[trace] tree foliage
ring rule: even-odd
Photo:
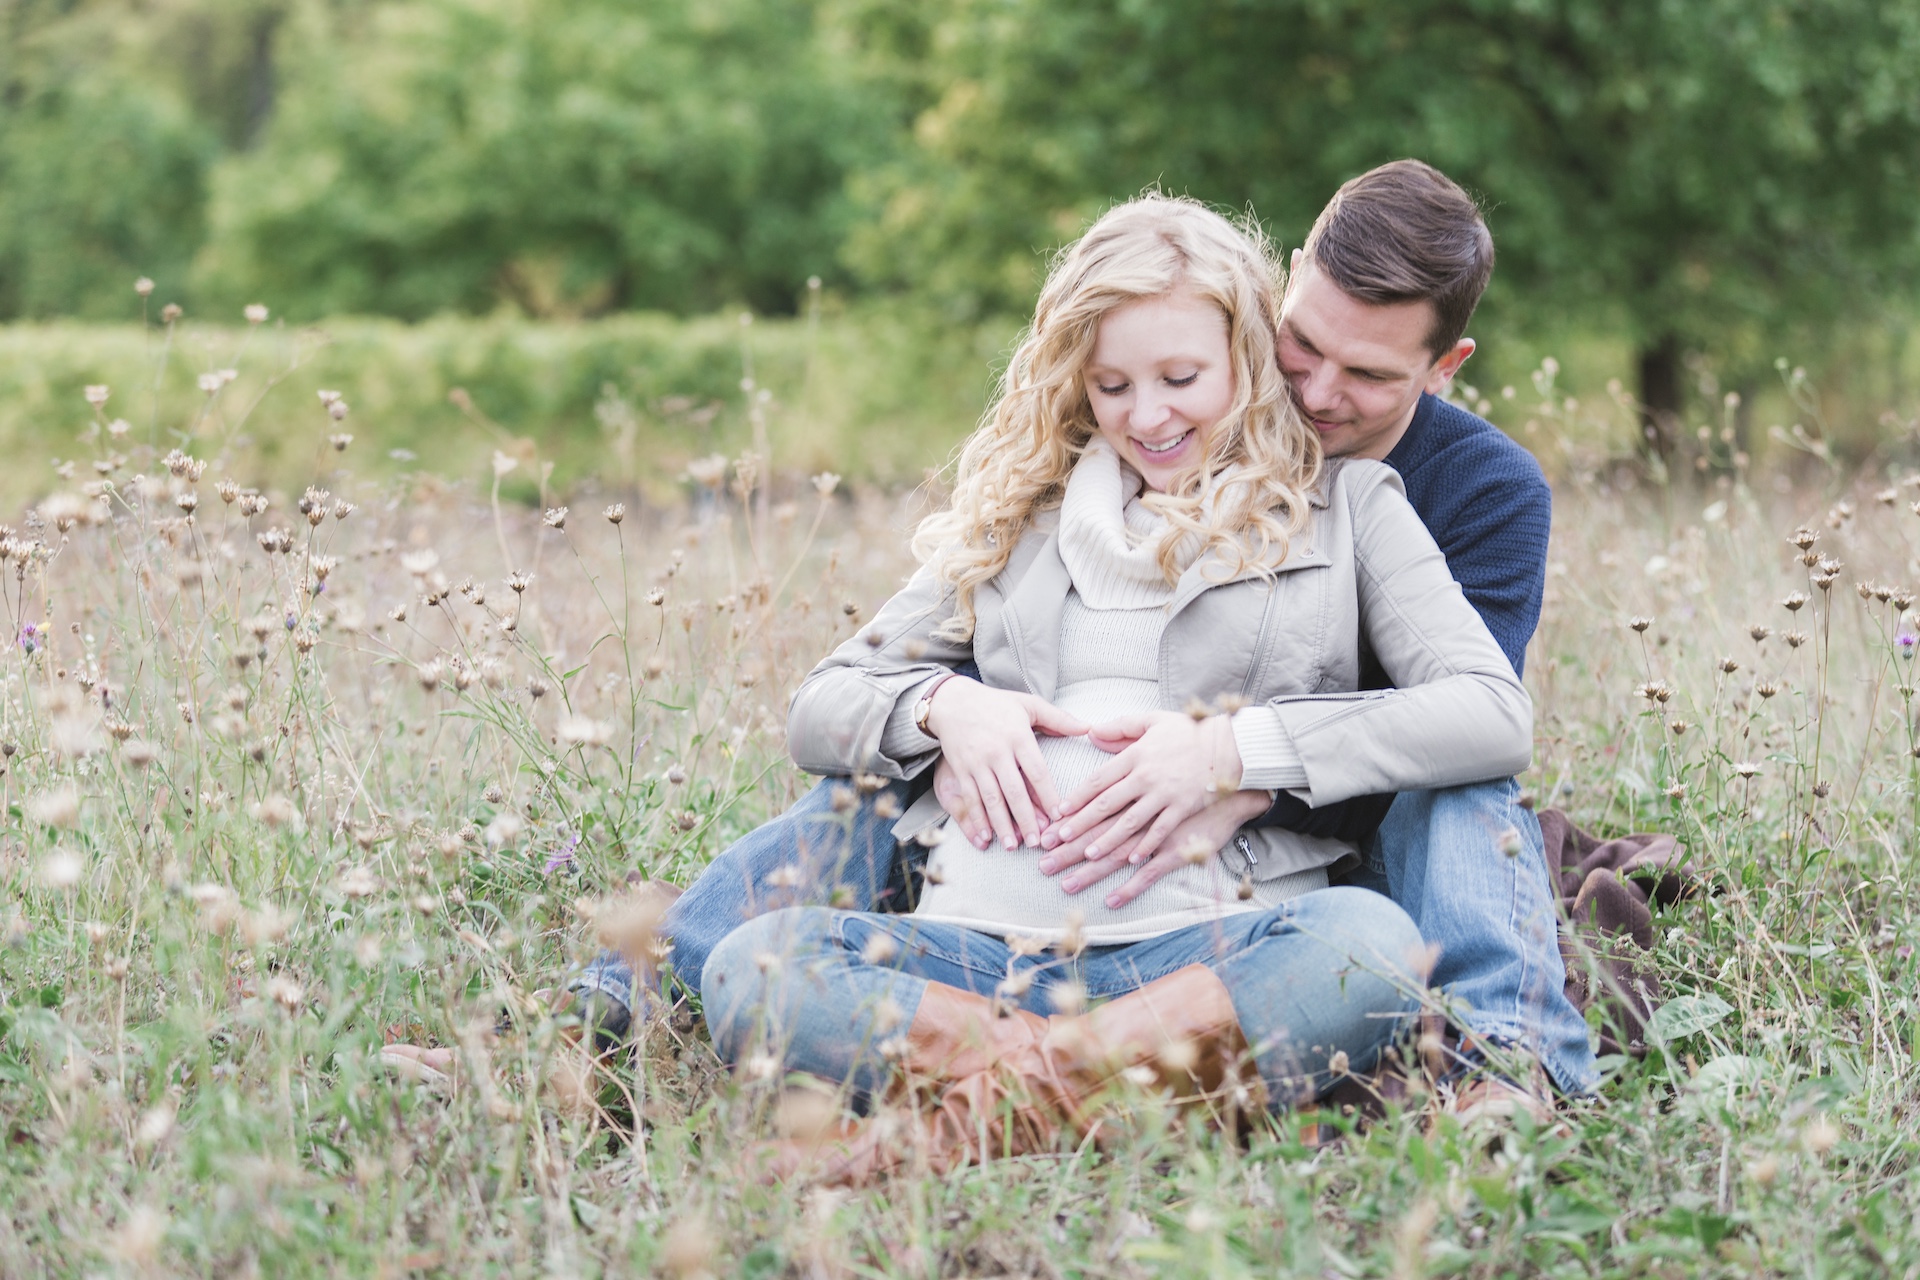
[[[1463,181],[1487,203],[1502,256],[1488,310],[1511,322],[1572,316],[1640,349],[1643,399],[1671,410],[1683,355],[1710,350],[1739,380],[1788,339],[1801,351],[1893,299],[1910,306],[1920,254],[1920,8],[1871,0],[1221,0],[231,0],[21,0],[0,69],[0,316],[119,309],[130,276],[145,271],[189,304],[269,300],[285,314],[516,310],[560,316],[645,307],[693,314],[736,302],[781,312],[816,274],[856,290],[911,293],[965,316],[1025,310],[1049,250],[1109,203],[1154,183],[1259,214],[1292,245],[1339,181],[1381,160],[1418,154]]]
[[[1488,204],[1502,259],[1490,303],[1537,315],[1577,311],[1627,331],[1651,362],[1703,344],[1737,349],[1764,331],[1825,324],[1913,286],[1920,254],[1920,10],[1859,0],[1410,0],[1388,7],[1361,0],[1196,0],[1173,7],[1128,0],[955,0],[935,23],[928,42],[944,51],[937,102],[919,118],[914,152],[885,173],[881,216],[853,251],[873,279],[938,291],[963,310],[1011,306],[1030,295],[1042,263],[1033,248],[1060,242],[1107,202],[1154,183],[1236,207],[1249,203],[1294,245],[1339,181],[1382,160],[1416,154],[1457,177]]]

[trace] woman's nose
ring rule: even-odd
[[[1150,430],[1164,424],[1170,415],[1170,406],[1167,400],[1148,391],[1137,391],[1129,410],[1129,425],[1136,430]]]

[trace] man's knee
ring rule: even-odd
[[[1410,1001],[1416,1000],[1427,968],[1427,947],[1416,924],[1405,910],[1384,895],[1359,887],[1335,886],[1300,898],[1293,914],[1293,925],[1303,933],[1319,940],[1361,971],[1376,977]]]

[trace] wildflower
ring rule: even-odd
[[[321,389],[316,392],[319,401],[323,407],[328,407],[342,399],[342,394],[338,390]]]
[[[401,567],[415,577],[423,578],[439,564],[437,552],[430,548],[421,548],[403,554],[400,558]]]
[[[619,525],[624,519],[626,512],[623,503],[614,503],[605,508],[603,512],[604,517],[612,524]]]
[[[1755,686],[1755,691],[1762,699],[1768,699],[1778,694],[1778,686],[1771,682],[1761,682]]]
[[[874,966],[884,965],[898,954],[898,944],[890,935],[882,932],[875,932],[861,948],[861,956],[863,963]]]
[[[1750,637],[1757,643],[1762,642],[1772,634],[1771,629],[1763,625],[1755,624],[1749,628]]]
[[[158,751],[154,744],[139,738],[129,738],[122,747],[122,755],[128,764],[136,768],[145,768],[157,758]]]
[[[544,873],[550,876],[562,868],[572,868],[575,864],[575,852],[580,842],[579,833],[569,832],[565,843],[554,850],[549,856],[544,867]]]
[[[131,1211],[109,1239],[108,1253],[133,1272],[147,1273],[156,1270],[170,1225],[170,1219],[164,1211],[151,1205],[140,1205]]]
[[[343,399],[337,398],[328,405],[326,410],[329,418],[336,422],[342,421],[348,416],[349,410],[348,403]]]
[[[1635,616],[1628,621],[1628,627],[1636,633],[1644,633],[1653,625],[1653,618],[1641,616]]]
[[[1740,664],[1735,658],[1730,655],[1722,658],[1719,664],[1720,671],[1726,674],[1731,674],[1739,670]]]
[[[1797,612],[1808,603],[1808,598],[1804,593],[1794,592],[1787,596],[1781,603],[1789,612]]]
[[[363,866],[352,866],[343,871],[338,882],[338,887],[342,895],[350,899],[357,899],[371,896],[378,891],[378,881],[370,869]]]
[[[110,397],[110,390],[107,385],[95,384],[85,386],[84,395],[86,402],[96,409],[103,407]]]
[[[547,527],[559,530],[564,529],[569,508],[564,506],[547,509],[543,517],[543,524]]]
[[[1786,632],[1783,637],[1790,648],[1797,649],[1806,643],[1807,637],[1804,633],[1797,630]]]
[[[832,495],[835,491],[841,479],[839,475],[829,472],[822,472],[812,477],[812,483],[820,497],[824,499]]]
[[[522,834],[525,828],[525,822],[512,810],[503,810],[490,821],[484,832],[486,843],[491,847],[498,849],[510,844]]]
[[[1677,736],[1684,735],[1690,727],[1689,722],[1679,719],[1675,719],[1669,723],[1669,729]]]
[[[516,571],[507,577],[507,584],[511,590],[517,594],[523,594],[531,584],[534,579],[534,575],[524,572]]]
[[[1682,800],[1686,797],[1688,789],[1685,783],[1675,783],[1667,788],[1665,792],[1668,798],[1677,802]]]
[[[1757,763],[1749,761],[1734,762],[1732,767],[1735,774],[1744,779],[1750,779],[1758,774],[1760,768]]]
[[[26,803],[26,817],[36,825],[57,828],[71,828],[79,817],[79,796],[72,784],[63,784],[32,796]]]
[[[545,695],[548,691],[548,686],[545,681],[537,676],[530,676],[527,681],[527,691],[531,699],[537,700]]]
[[[680,785],[686,782],[688,775],[682,766],[675,764],[669,768],[665,776],[669,784]]]
[[[267,797],[254,806],[254,816],[271,828],[277,828],[289,825],[298,815],[293,801],[284,795],[276,793]]]
[[[299,983],[283,976],[277,976],[268,983],[267,992],[270,998],[284,1010],[291,1013],[298,1009],[304,1001],[305,995],[304,989]]]
[[[225,385],[217,371],[200,374],[197,380],[198,388],[203,392],[209,395],[215,394]]]
[[[1897,636],[1895,641],[1898,651],[1903,658],[1910,659],[1914,656],[1916,645],[1920,643],[1920,637],[1911,632],[1902,632]]]
[[[46,887],[57,890],[70,889],[78,883],[84,871],[83,863],[78,856],[69,851],[61,849],[51,853],[41,864],[39,878]]]
[[[255,303],[245,306],[243,313],[245,318],[250,324],[257,325],[265,322],[269,315],[269,309],[263,304]]]
[[[354,437],[351,433],[334,433],[329,436],[329,443],[336,452],[343,452],[352,444]]]
[[[663,590],[657,588],[649,591],[646,597],[646,603],[659,608],[665,604],[666,595]]]
[[[183,310],[178,304],[170,303],[161,308],[160,317],[163,323],[170,325],[179,320],[183,314]]]
[[[44,646],[41,630],[37,624],[29,622],[22,625],[17,636],[17,644],[26,654],[32,654]]]
[[[141,275],[134,283],[133,288],[137,295],[143,298],[149,297],[156,287],[155,282],[150,278]]]
[[[1817,540],[1817,535],[1807,527],[1801,526],[1787,540],[1803,552],[1811,548]]]
[[[612,734],[609,726],[588,716],[573,714],[562,718],[555,727],[556,736],[564,743],[575,746],[592,747],[604,746]]]
[[[117,439],[125,437],[131,431],[131,424],[125,419],[117,418],[110,421],[107,425],[107,430],[110,436]]]

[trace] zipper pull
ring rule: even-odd
[[[1252,870],[1258,866],[1258,859],[1253,851],[1251,839],[1246,833],[1242,832],[1236,834],[1232,842],[1237,851],[1243,856],[1248,871]]]

